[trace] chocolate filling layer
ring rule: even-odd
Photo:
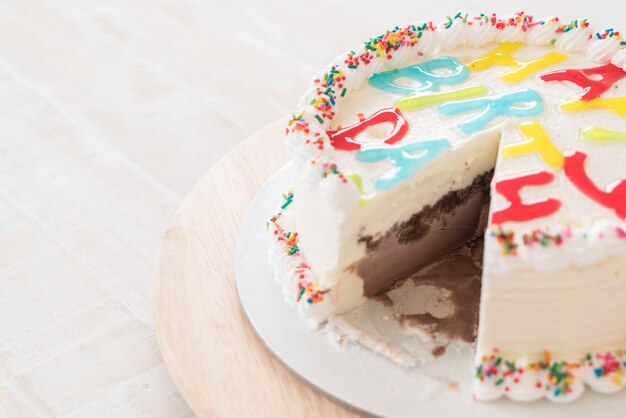
[[[387,319],[396,321],[403,328],[430,335],[434,344],[431,352],[436,357],[443,355],[451,344],[460,341],[472,344],[475,340],[478,324],[483,248],[483,237],[477,237],[406,279],[399,280],[388,290],[370,298],[386,306]]]
[[[466,188],[449,192],[432,205],[427,205],[420,211],[414,214],[406,221],[395,225],[380,236],[362,236],[358,240],[366,246],[366,256],[349,267],[364,280],[364,296],[372,296],[388,289],[398,280],[407,277],[453,250],[484,231],[477,231],[482,213],[489,202],[490,183],[493,176],[493,169],[476,177],[472,183]]]
[[[478,322],[479,306],[481,283],[480,279],[481,271],[469,257],[458,255],[447,257],[432,267],[411,277],[415,285],[431,285],[438,288],[447,290],[450,294],[449,301],[455,308],[453,313],[445,318],[436,318],[429,313],[414,315],[403,315],[398,319],[407,326],[417,326],[421,327],[428,326],[432,334],[444,334],[449,340],[460,339],[471,344],[475,341]],[[438,346],[433,353],[435,356],[445,353],[445,346]]]

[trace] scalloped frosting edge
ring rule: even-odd
[[[552,358],[549,352],[545,352],[537,360],[529,360],[528,356],[513,360],[505,358],[495,348],[492,353],[480,357],[475,369],[475,377],[473,387],[473,396],[478,400],[494,400],[504,396],[517,401],[532,401],[544,397],[555,402],[570,402],[581,396],[587,386],[599,393],[610,394],[622,389],[626,383],[626,350],[621,350],[593,353],[589,353],[576,361],[570,361]]]

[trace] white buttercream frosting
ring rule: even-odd
[[[626,49],[621,49],[615,53],[611,60],[611,63],[616,66],[623,69],[625,72],[626,70]]]
[[[527,40],[528,45],[543,46],[556,42],[560,35],[559,28],[559,23],[552,18],[546,18],[536,23],[528,33]]]
[[[566,28],[555,44],[556,47],[561,50],[567,52],[572,52],[585,51],[588,46],[588,42],[592,36],[593,32],[590,26],[589,27],[585,20],[575,20]]]
[[[467,23],[467,41],[468,45],[479,48],[492,42],[496,39],[498,31],[495,26],[495,22],[490,21],[488,16],[480,17],[474,19],[470,19]]]
[[[464,20],[457,18],[446,22],[442,22],[437,28],[439,47],[444,51],[450,51],[460,46],[465,42],[467,34],[467,26]]]
[[[421,36],[419,40],[413,49],[419,57],[423,57],[427,58],[432,56],[432,55],[438,47],[438,31],[428,29],[421,32]]]
[[[620,43],[620,39],[616,37],[610,37],[612,38],[598,39],[593,39],[590,43],[586,54],[589,59],[596,62],[601,63],[607,63],[611,61],[614,56],[621,48]]]
[[[532,17],[521,12],[510,16],[498,19],[496,25],[498,29],[496,38],[498,42],[525,42],[526,40],[529,29],[532,22]]]
[[[525,42],[527,34],[527,32],[523,30],[521,26],[506,26],[498,32],[496,38],[498,42]]]

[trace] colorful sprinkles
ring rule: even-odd
[[[337,164],[324,161],[322,162],[318,156],[310,160],[310,164],[316,166],[320,166],[322,169],[322,178],[326,178],[330,176],[336,175],[343,183],[348,183],[348,177],[339,171]]]
[[[328,72],[324,73],[321,77],[315,78],[313,81],[315,88],[315,97],[311,99],[310,104],[318,113],[314,116],[320,124],[324,124],[324,120],[332,120],[335,115],[334,107],[337,101],[336,92],[339,91],[345,96],[345,89],[344,84],[346,77],[343,71],[337,65],[333,65]]]
[[[501,356],[498,349],[494,349],[490,355],[483,355],[475,370],[475,378],[482,383],[488,382],[497,387],[504,387],[505,393],[521,382],[526,375],[530,375],[527,379],[535,380],[532,386],[537,390],[544,391],[555,397],[564,396],[571,394],[573,385],[577,378],[581,378],[580,374],[583,369],[587,368],[596,379],[606,379],[618,387],[622,387],[626,366],[626,351],[622,350],[592,354],[588,353],[579,360],[570,362],[563,360],[552,359],[549,352],[545,351],[541,359],[532,362],[508,360]]]
[[[463,15],[461,14],[463,13],[459,12],[453,17],[449,16],[446,17],[448,22],[444,23],[444,29],[449,29],[454,23],[454,22],[458,20],[462,22],[467,22],[468,15],[467,14]]]
[[[574,20],[567,25],[563,26],[560,30],[561,32],[566,33],[576,28],[579,28],[584,29],[590,27],[589,23],[587,19],[582,19],[580,20],[576,19],[578,20]]]
[[[328,141],[328,137],[317,130],[312,130],[308,122],[304,120],[303,113],[293,114],[286,129],[286,135],[289,136],[297,133],[303,136],[305,144],[310,145],[308,144],[315,145],[320,150],[324,150],[324,143]],[[320,119],[319,115],[315,115],[318,122]]]
[[[553,232],[543,229],[537,229],[519,234],[515,230],[511,229],[505,230],[500,225],[496,225],[491,229],[490,234],[501,247],[501,254],[505,256],[516,256],[520,247],[531,248],[536,246],[545,248],[554,246],[559,247],[574,235],[571,226],[566,226],[562,228],[557,232]],[[609,234],[600,233],[595,235],[596,238],[601,239],[607,238],[607,235],[615,237],[619,239],[626,239],[626,227],[619,226],[615,226],[609,229]],[[588,239],[590,235],[584,234],[583,238]]]
[[[425,24],[421,26],[410,25],[402,28],[397,26],[384,34],[364,42],[365,49],[372,52],[370,53],[377,57],[383,57],[388,59],[392,59],[392,53],[402,47],[410,47],[416,45],[421,36],[421,32],[429,27],[433,27],[432,24]]]
[[[530,28],[533,21],[533,17],[526,14],[522,11],[517,13],[513,17],[503,19],[499,19],[495,25],[497,29],[503,29],[506,27],[521,27],[523,32],[525,32]]]
[[[434,25],[430,22],[419,25],[411,25],[404,27],[396,27],[382,35],[370,39],[364,42],[364,50],[360,52],[350,51],[346,56],[342,64],[335,64],[325,73],[313,80],[314,90],[314,97],[307,103],[314,109],[315,113],[312,117],[322,126],[328,121],[333,120],[336,115],[335,108],[339,95],[342,99],[348,92],[348,88],[345,84],[346,76],[346,71],[352,71],[363,65],[368,65],[376,58],[381,58],[391,59],[395,51],[403,47],[413,47],[422,36],[422,32],[428,30],[435,30]],[[318,138],[313,139],[306,137],[305,144],[314,144],[323,150],[323,141]],[[287,134],[294,131],[292,127],[295,121],[301,121],[302,115],[298,118],[295,114],[288,126]]]
[[[609,28],[602,32],[603,33],[597,32],[595,37],[599,40],[601,40],[609,38],[614,38],[617,40],[621,40],[621,36],[620,32],[614,31],[614,29],[613,28]]]
[[[482,13],[478,16],[474,17],[468,21],[467,22],[468,25],[471,26],[475,24],[481,25],[491,24],[492,26],[496,26],[499,22],[497,18],[495,13],[489,16],[485,14]]]
[[[304,299],[308,304],[312,304],[321,302],[324,300],[324,296],[329,290],[322,290],[315,282],[302,280],[298,282],[298,290],[297,303]],[[303,264],[302,268],[307,268],[309,267]],[[306,276],[303,274],[300,275],[304,278]]]
[[[296,302],[304,301],[309,304],[318,303],[324,301],[325,295],[329,297],[329,289],[322,289],[311,279],[312,275],[311,269],[305,262],[298,245],[299,244],[298,233],[295,231],[288,231],[284,229],[280,220],[284,213],[283,211],[287,211],[292,204],[294,199],[294,192],[291,190],[283,195],[283,202],[278,213],[270,218],[266,225],[268,229],[272,228],[275,240],[280,244],[285,255],[289,257],[298,257],[300,261],[292,273],[296,277],[297,291]]]
[[[531,247],[536,245],[540,245],[542,247],[547,247],[551,245],[560,246],[565,238],[569,238],[571,235],[571,228],[564,228],[563,232],[559,232],[555,234],[551,234],[547,232],[542,230],[536,229],[529,233],[522,234],[522,239],[523,245],[527,247]]]
[[[284,230],[280,223],[278,222],[283,213],[282,211],[288,208],[293,203],[293,191],[290,190],[289,192],[283,195],[284,202],[281,206],[281,211],[271,217],[269,222],[266,225],[267,228],[273,227],[273,233],[278,241],[282,243],[284,247],[284,251],[289,255],[294,255],[299,254],[299,249],[297,244],[298,240],[297,236],[298,236],[297,232],[288,231]]]
[[[505,231],[499,226],[497,226],[492,229],[491,234],[497,241],[502,247],[502,255],[517,255],[517,249],[519,245],[515,241],[515,231]]]

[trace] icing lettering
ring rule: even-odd
[[[495,188],[496,192],[505,197],[509,203],[505,208],[493,212],[491,222],[494,224],[502,224],[506,222],[523,222],[551,215],[559,210],[561,203],[559,200],[551,198],[535,200],[531,202],[524,202],[519,194],[521,188],[529,186],[538,186],[548,184],[552,182],[555,175],[547,171],[538,172],[513,178],[502,180],[496,183]]]
[[[396,101],[395,106],[401,110],[414,110],[428,105],[437,104],[448,101],[465,99],[484,95],[489,92],[485,86],[477,85],[442,92],[418,94],[402,98]]]
[[[603,93],[610,89],[615,83],[626,76],[626,71],[610,63],[605,65],[597,67],[582,69],[566,69],[553,71],[540,75],[541,79],[547,82],[554,81],[568,81],[582,88],[583,92],[581,99],[585,101],[591,100],[597,98]]]
[[[522,118],[536,116],[542,113],[544,108],[542,98],[535,90],[529,89],[522,89],[507,93],[460,101],[449,102],[440,105],[438,111],[444,115],[455,115],[468,112],[480,110],[481,112],[476,116],[468,120],[461,123],[458,127],[460,131],[468,135],[479,131],[485,127],[493,120],[499,117],[509,117]]]
[[[549,138],[547,134],[539,123],[535,121],[530,121],[521,123],[519,127],[522,134],[531,140],[523,143],[507,145],[502,152],[503,157],[508,157],[521,155],[534,152],[538,153],[548,167],[557,169],[563,167],[563,157],[559,150],[554,145]]]
[[[387,92],[396,94],[407,95],[417,92],[435,92],[440,90],[441,86],[461,83],[469,77],[469,72],[467,68],[453,57],[441,57],[418,64],[412,65],[397,69],[383,72],[374,75],[368,80],[371,86]],[[419,86],[405,86],[395,83],[400,78],[408,78],[419,83]]]
[[[335,149],[349,151],[354,151],[358,150],[364,145],[372,146],[384,144],[393,144],[401,140],[407,134],[409,127],[408,122],[397,108],[386,108],[378,111],[366,118],[353,125],[336,130],[327,131],[331,144]],[[393,126],[386,138],[362,142],[358,140],[358,136],[370,127],[390,122]]]
[[[378,178],[375,182],[375,187],[380,190],[386,191],[394,187],[417,171],[427,162],[431,160],[440,154],[450,146],[447,140],[441,139],[421,141],[402,145],[381,147],[377,148],[368,148],[357,152],[356,157],[358,161],[369,163],[377,162],[386,159],[391,161],[395,167]]]
[[[611,97],[609,98],[596,98],[588,101],[578,100],[573,101],[562,104],[561,107],[564,111],[579,111],[593,109],[603,109],[611,111],[622,117],[626,117],[626,97]]]
[[[564,172],[569,181],[573,184],[584,194],[596,202],[605,207],[613,210],[618,217],[624,219],[626,218],[626,179],[620,179],[610,184],[605,191],[598,188],[588,176],[585,170],[585,163],[587,156],[585,153],[577,151],[566,153],[565,157]]]
[[[586,129],[582,131],[583,138],[594,141],[601,141],[605,142],[614,141],[626,141],[626,133],[624,132],[614,131],[602,128],[596,127],[592,127]]]
[[[511,54],[524,45],[520,42],[505,42],[483,56],[466,63],[467,67],[470,71],[483,71],[494,66],[498,66],[513,67],[513,69],[501,75],[500,79],[507,82],[516,83],[523,80],[537,71],[565,60],[567,56],[561,53],[555,52],[548,53],[539,58],[533,60],[525,61],[515,59]]]

